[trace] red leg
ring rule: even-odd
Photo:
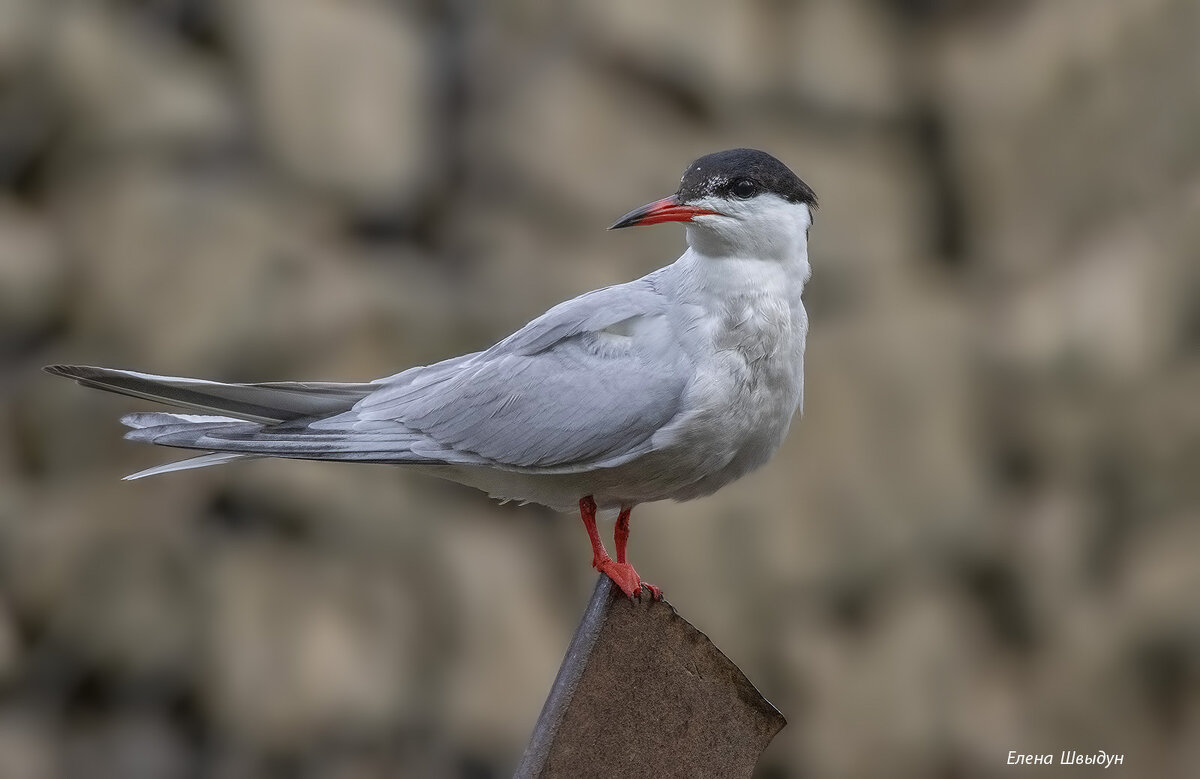
[[[596,505],[592,496],[587,496],[579,500],[581,517],[589,537],[593,553],[592,567],[600,569],[603,562],[611,560],[597,530],[596,521]]]
[[[655,599],[661,599],[661,590],[642,581],[633,566],[625,561],[625,548],[628,537],[629,508],[623,508],[617,522],[616,539],[619,559],[615,561],[610,558],[599,536],[596,526],[596,505],[592,496],[586,496],[580,500],[580,513],[593,549],[593,566],[606,575],[624,592],[626,596],[632,598],[639,594],[642,587],[648,588]]]
[[[617,554],[617,561],[621,563],[626,563],[626,548],[630,532],[629,525],[631,511],[632,507],[626,506],[621,509],[615,525],[614,536]]]
[[[630,532],[629,522],[632,506],[623,506],[618,516],[614,531],[614,538],[617,555],[617,563],[627,565],[626,550]],[[660,588],[645,581],[641,581],[639,576],[639,586],[650,590],[652,599],[658,600],[662,598],[662,592]]]

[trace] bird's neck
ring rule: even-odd
[[[727,300],[746,297],[766,297],[784,300],[794,309],[801,307],[801,295],[811,272],[808,260],[806,241],[800,239],[785,255],[762,258],[717,253],[709,254],[692,245],[676,263],[682,272],[679,277],[686,280],[678,291],[682,298],[716,310]]]

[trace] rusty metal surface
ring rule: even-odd
[[[606,576],[601,575],[588,607],[572,641],[515,776],[520,779],[568,777],[749,777],[762,751],[785,724],[783,716],[755,689],[742,672],[702,633],[680,616],[668,602],[631,601],[623,597]]]

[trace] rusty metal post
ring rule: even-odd
[[[736,666],[668,603],[626,599],[606,576],[601,575],[583,618],[576,631],[515,776],[519,779],[610,777],[749,777],[762,751],[786,723],[782,715],[753,686]]]

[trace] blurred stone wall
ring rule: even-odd
[[[1200,776],[1200,88],[1200,6],[1188,0],[1047,3],[784,0],[569,3],[346,0],[0,0],[0,777],[259,777],[506,776],[518,757],[594,579],[579,521],[531,507],[497,507],[481,495],[390,468],[261,461],[125,484],[118,477],[174,455],[121,442],[118,414],[144,404],[87,391],[39,373],[43,363],[77,362],[234,380],[365,379],[488,345],[562,298],[646,273],[682,250],[679,229],[604,232],[616,215],[671,190],[691,158],[731,145],[766,148],[792,166],[822,197],[812,234],[807,412],[769,467],[705,501],[641,507],[631,553],[640,570],[741,666],[791,720],[763,759],[762,777],[1011,776],[1007,753],[1125,753],[1125,776]]]

